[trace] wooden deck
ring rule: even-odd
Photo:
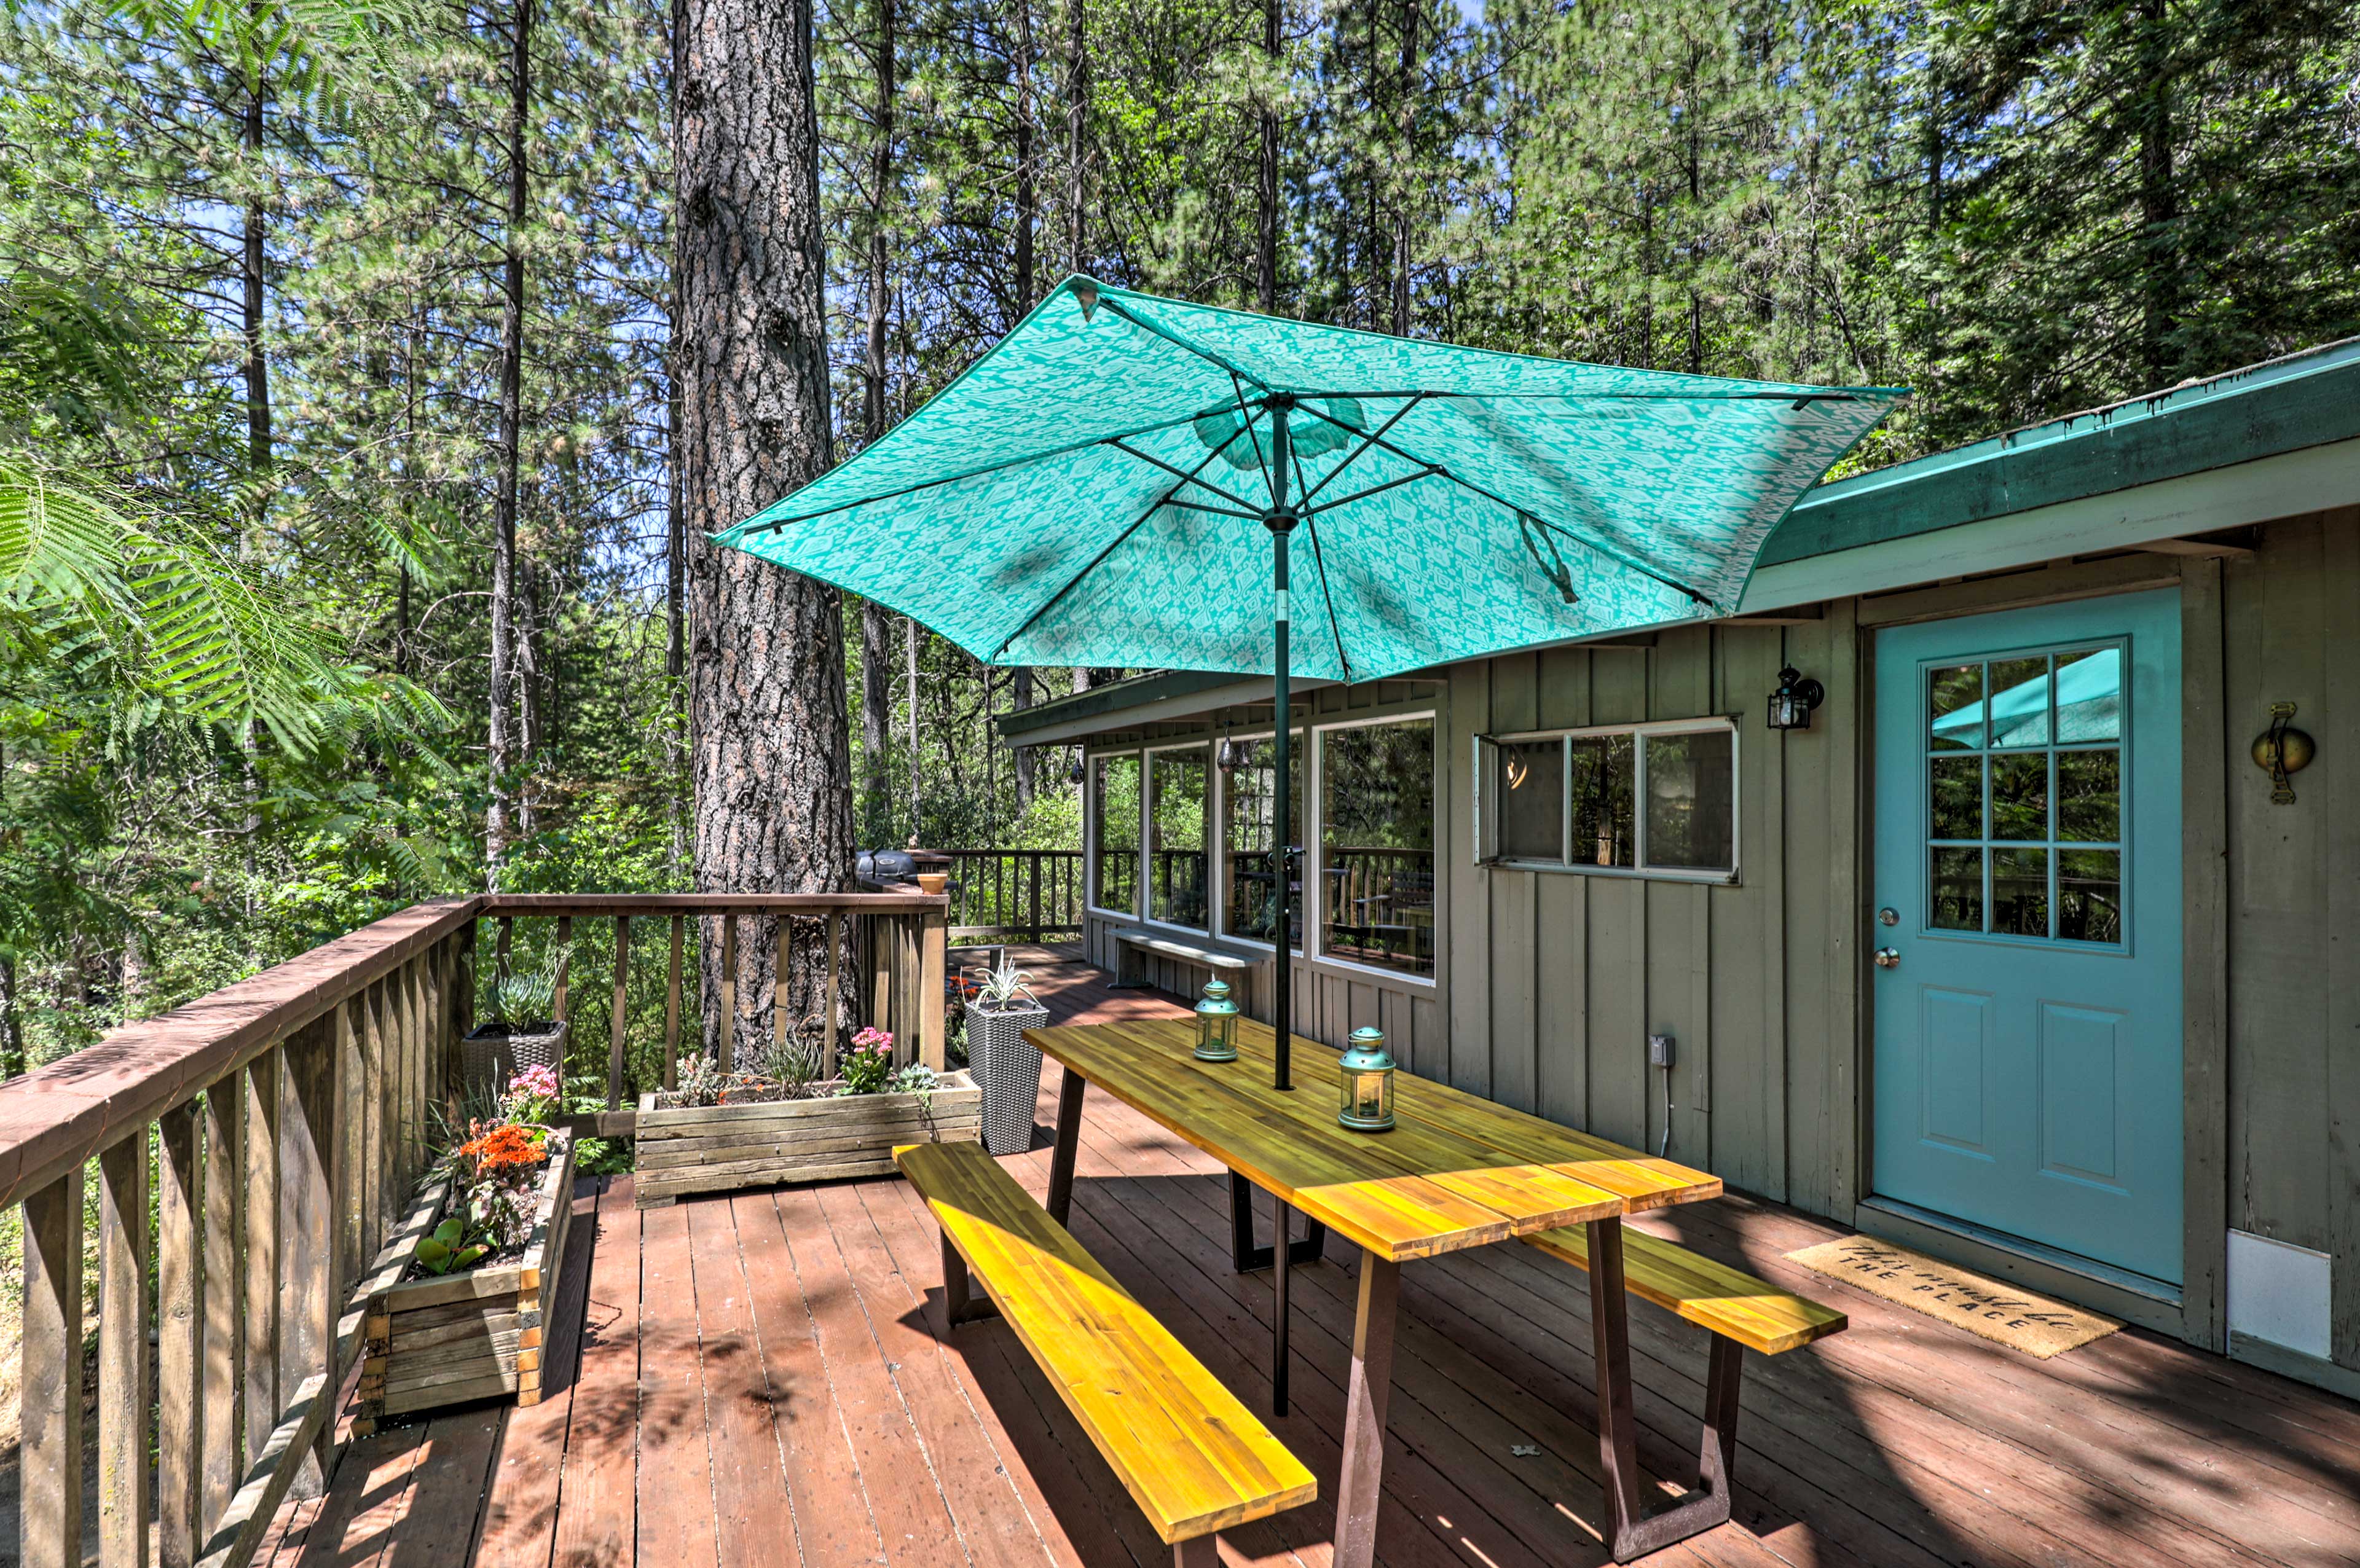
[[[552,1344],[552,1399],[530,1411],[479,1406],[349,1444],[323,1497],[289,1507],[270,1561],[306,1568],[805,1564],[1165,1564],[1169,1557],[1007,1329],[995,1322],[944,1332],[935,1232],[903,1182],[887,1179],[712,1198],[638,1214],[625,1178],[583,1198],[560,1309],[584,1326]],[[1840,1233],[1787,1209],[1735,1196],[1639,1222],[1850,1312],[1852,1332],[1778,1358],[1748,1357],[1735,1522],[1648,1561],[1672,1564],[2056,1565],[2346,1564],[2360,1561],[2360,1406],[2130,1329],[2042,1364],[1785,1264],[1782,1254]],[[1599,1492],[1585,1292],[1579,1275],[1524,1247],[1500,1246],[1405,1269],[1381,1560],[1389,1564],[1596,1564]],[[1225,1181],[1206,1158],[1101,1095],[1085,1119],[1074,1231],[1188,1347],[1258,1410],[1268,1408],[1269,1279],[1230,1272]],[[1325,1568],[1353,1302],[1349,1261],[1295,1270],[1294,1413],[1273,1428],[1321,1478],[1322,1502],[1226,1536],[1223,1561]],[[1656,1475],[1692,1480],[1706,1336],[1642,1303],[1632,1310],[1643,1460]],[[1171,1009],[1150,994],[1107,992],[1096,972],[1066,961],[1048,972],[1061,1022]],[[1050,1067],[1034,1151],[1009,1164],[1036,1194],[1044,1189],[1057,1070]]]

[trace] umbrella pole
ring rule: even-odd
[[[1297,520],[1288,503],[1288,480],[1292,463],[1288,416],[1294,399],[1281,395],[1268,400],[1273,420],[1272,506],[1264,519],[1272,534],[1274,604],[1274,779],[1273,867],[1279,909],[1274,933],[1276,981],[1273,991],[1273,1019],[1275,1039],[1273,1088],[1291,1091],[1292,961],[1290,942],[1293,870],[1290,708],[1290,615],[1288,588],[1289,539]],[[1283,1230],[1276,1245],[1283,1250],[1288,1244]]]

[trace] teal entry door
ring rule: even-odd
[[[2173,1284],[2181,1280],[2182,1132],[2180,618],[2177,593],[2165,590],[1883,629],[1875,640],[1875,844],[1871,908],[1874,1034],[1873,1185],[1876,1194]]]

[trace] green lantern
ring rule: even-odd
[[[1194,1054],[1198,1060],[1218,1062],[1234,1062],[1238,1056],[1236,1032],[1240,1010],[1226,982],[1216,978],[1206,984],[1202,999],[1195,1006],[1196,1040]]]
[[[1386,1049],[1384,1032],[1370,1025],[1354,1029],[1338,1063],[1341,1075],[1341,1106],[1338,1121],[1348,1129],[1371,1132],[1387,1130],[1394,1127],[1393,1097],[1394,1062]]]

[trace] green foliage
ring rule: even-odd
[[[412,1256],[418,1267],[431,1275],[444,1276],[470,1269],[493,1251],[487,1233],[470,1227],[465,1218],[455,1216],[442,1220],[431,1234],[419,1241]]]
[[[511,969],[508,974],[494,975],[479,991],[478,1004],[485,1014],[514,1029],[529,1023],[548,1022],[553,1016],[555,996],[563,967],[562,955],[552,953],[543,964]]]

